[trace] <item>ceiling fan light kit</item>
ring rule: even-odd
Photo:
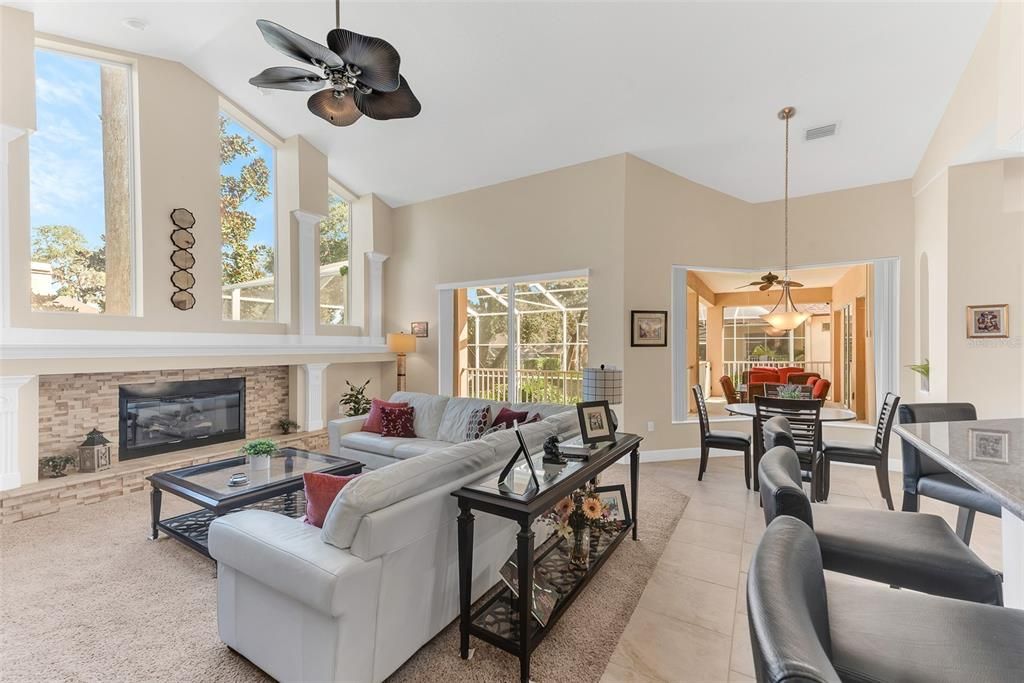
[[[809,318],[810,314],[798,310],[791,297],[791,288],[803,286],[789,279],[789,252],[788,248],[789,226],[788,218],[789,180],[789,124],[796,111],[794,107],[786,107],[778,112],[778,118],[785,122],[785,159],[784,182],[784,276],[780,279],[770,272],[762,278],[761,291],[765,291],[778,281],[782,288],[780,298],[770,312],[760,317],[776,330],[789,331],[798,327]],[[755,286],[760,283],[750,283]]]
[[[328,33],[326,46],[309,39],[271,21],[262,19],[256,23],[267,43],[284,54],[318,69],[320,73],[297,67],[270,67],[248,81],[259,89],[274,89],[296,91],[316,91],[307,102],[309,111],[336,126],[349,126],[364,115],[379,120],[414,117],[420,113],[421,106],[404,77],[399,74],[400,55],[392,45],[383,39],[356,33],[340,27],[340,0],[336,0],[336,28]]]

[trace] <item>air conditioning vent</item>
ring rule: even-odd
[[[805,140],[809,141],[832,136],[836,134],[837,128],[837,124],[835,123],[808,129],[805,132]]]

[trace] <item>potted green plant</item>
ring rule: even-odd
[[[66,476],[66,469],[75,462],[76,458],[71,455],[58,455],[54,456],[48,456],[41,459],[40,462],[43,472],[52,478],[56,478]]]
[[[297,431],[299,427],[298,423],[287,418],[282,418],[275,423],[278,428],[286,435],[289,434],[293,431]]]
[[[907,366],[911,371],[920,375],[921,377],[921,388],[926,391],[929,389],[930,377],[930,366],[929,359],[926,357],[922,363],[912,364]]]
[[[364,394],[371,380],[367,379],[361,386],[356,386],[347,380],[346,381],[349,390],[343,393],[339,403],[346,412],[346,415],[350,417],[363,415],[369,413],[371,406],[371,399]]]
[[[801,388],[797,385],[786,385],[777,389],[777,397],[785,399],[802,399]]]
[[[240,453],[246,455],[249,463],[253,470],[262,470],[269,469],[271,458],[278,452],[278,445],[271,439],[263,438],[251,441],[247,443],[240,449]]]

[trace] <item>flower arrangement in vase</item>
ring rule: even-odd
[[[610,518],[610,512],[600,499],[593,486],[589,485],[579,489],[560,501],[546,517],[546,521],[554,528],[554,532],[566,540],[569,545],[569,561],[571,566],[583,569],[589,569],[591,529],[602,530],[619,524]]]

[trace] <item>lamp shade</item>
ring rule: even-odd
[[[604,400],[611,404],[621,404],[623,395],[623,373],[621,369],[607,369],[603,366],[599,368],[584,368],[583,373],[582,393],[584,401],[595,401]]]
[[[808,319],[810,315],[806,313],[794,310],[788,310],[784,311],[779,311],[768,314],[761,317],[775,329],[784,331],[793,330]]]
[[[386,338],[388,350],[395,353],[413,353],[416,349],[416,337],[410,334],[404,333],[389,333]]]

